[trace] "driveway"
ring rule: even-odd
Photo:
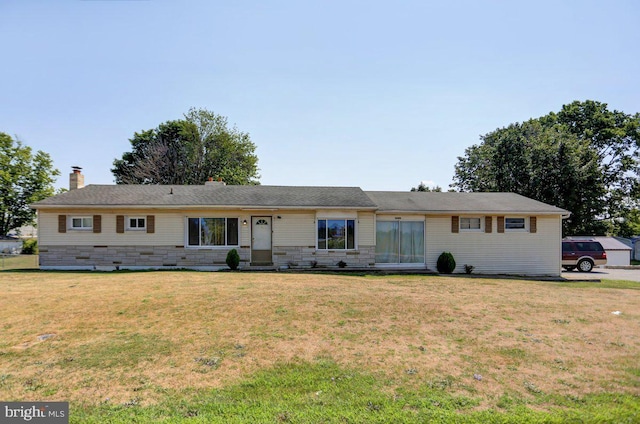
[[[602,279],[621,280],[633,281],[640,282],[640,266],[636,269],[621,269],[603,268],[595,267],[592,272],[588,273],[573,271],[568,272],[564,270],[561,275],[564,278],[568,280],[598,280]]]

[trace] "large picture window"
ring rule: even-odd
[[[317,241],[318,249],[355,249],[355,220],[351,219],[318,219],[317,224]]]
[[[239,234],[238,218],[188,218],[188,246],[238,246]]]
[[[424,222],[420,221],[378,221],[376,224],[376,263],[424,263],[425,259],[424,254]]]

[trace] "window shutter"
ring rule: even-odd
[[[117,215],[116,218],[116,232],[119,233],[124,233],[125,229],[125,217],[122,215]]]
[[[492,233],[492,217],[490,216],[485,216],[485,233]]]
[[[451,232],[454,233],[459,233],[459,216],[452,216],[451,219]]]
[[[537,231],[537,217],[533,216],[531,217],[530,218],[530,233],[536,233]]]
[[[503,216],[498,216],[497,219],[497,232],[500,233],[504,233],[505,229],[505,217]]]
[[[147,233],[155,233],[155,216],[153,215],[147,215],[146,218],[146,225]]]
[[[101,215],[93,215],[93,233],[101,233]]]
[[[58,215],[58,232],[61,233],[66,233],[67,227],[67,222],[66,215]]]

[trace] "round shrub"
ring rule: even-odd
[[[455,270],[456,264],[453,255],[449,252],[443,252],[439,257],[437,261],[437,269],[439,273],[447,274],[451,274]]]
[[[231,270],[235,270],[238,268],[240,261],[240,257],[236,249],[233,249],[228,252],[226,259],[226,263]]]
[[[21,253],[24,254],[38,254],[38,248],[37,239],[25,239],[23,242]]]

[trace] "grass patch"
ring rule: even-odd
[[[148,422],[178,423],[182,422],[231,423],[345,423],[406,423],[429,422],[482,423],[595,422],[634,422],[640,415],[637,398],[626,395],[590,395],[582,398],[562,396],[545,396],[534,386],[530,389],[538,396],[531,400],[518,395],[501,395],[495,407],[478,410],[481,398],[453,393],[453,384],[424,384],[412,390],[391,387],[387,380],[354,370],[341,367],[331,361],[280,363],[270,369],[263,370],[241,383],[220,389],[168,393],[160,403],[150,406],[142,406],[136,398],[121,404],[104,403],[100,405],[77,404],[72,408],[71,423],[98,423],[108,421],[112,423]],[[550,410],[544,411],[538,409],[543,405]]]
[[[0,291],[0,400],[70,400],[72,422],[592,422],[607,422],[614,413],[623,421],[638,422],[639,395],[637,359],[640,355],[640,290],[626,282],[578,284],[431,276],[368,276],[278,273],[112,272],[2,272]]]
[[[29,269],[37,269],[39,265],[38,264],[38,255],[0,255],[0,270],[4,271],[8,270]]]

